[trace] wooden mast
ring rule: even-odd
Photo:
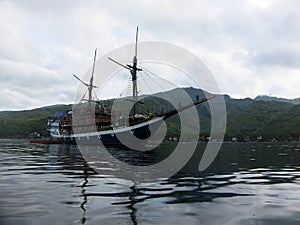
[[[141,71],[142,69],[137,67],[137,56],[138,38],[138,27],[137,25],[136,33],[135,50],[135,56],[134,54],[132,65],[129,64],[125,65],[124,65],[109,57],[108,58],[108,59],[121,66],[129,70],[130,70],[132,83],[132,96],[133,102],[138,102],[138,98],[137,81],[137,71]],[[137,114],[136,113],[136,106],[134,103],[133,107],[133,115]]]
[[[136,100],[137,96],[137,69],[138,71],[137,66],[137,50],[138,34],[138,28],[137,26],[136,35],[135,52],[135,54],[133,58],[133,63],[131,72],[132,76],[133,88],[133,99]]]
[[[92,96],[92,92],[93,88],[97,88],[97,86],[93,85],[94,74],[95,70],[96,57],[97,53],[97,49],[96,47],[94,57],[92,70],[92,74],[90,80],[90,81],[91,82],[87,83],[83,81],[77,76],[74,74],[73,76],[78,80],[84,85],[88,88],[88,97],[87,101],[89,102],[89,107],[91,107],[91,102],[93,102]],[[87,99],[84,99],[84,97],[83,95],[82,100],[85,100]]]
[[[96,87],[93,84],[94,75],[95,67],[96,57],[97,53],[97,49],[96,47],[95,51],[93,64],[92,73],[90,80],[89,87],[88,85],[89,96],[88,98],[89,106],[91,105],[92,97],[92,91],[93,87]]]
[[[137,99],[137,69],[138,71],[137,64],[137,50],[138,34],[138,28],[137,26],[136,35],[135,52],[135,54],[133,58],[133,65],[131,66],[127,65],[132,68],[130,72],[131,72],[132,78],[132,87],[133,95],[132,97],[135,102]],[[134,103],[133,109],[133,113],[135,116],[136,112],[136,106]]]

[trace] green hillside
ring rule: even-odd
[[[275,97],[271,96],[264,95],[260,95],[258,96],[253,100],[258,101],[273,101],[286,102],[296,104],[300,104],[300,98],[288,99]]]
[[[260,128],[260,132],[268,137],[273,136],[274,136],[280,139],[287,139],[291,138],[295,140],[299,139],[300,133],[300,105],[294,105],[291,107],[289,107],[282,112],[282,113],[266,123],[265,126],[264,126]]]
[[[229,122],[227,126],[227,137],[237,137],[241,139],[248,136],[252,139],[262,135],[264,139],[269,140],[275,138],[282,140],[292,137],[297,138],[300,134],[299,124],[300,122],[300,105],[295,105],[291,103],[275,101],[258,101],[251,104],[243,111],[238,115],[231,120]]]
[[[233,136],[243,140],[247,137],[251,140],[256,140],[257,136],[262,136],[266,140],[271,140],[275,138],[279,140],[298,140],[300,133],[300,104],[291,103],[282,99],[271,102],[269,98],[265,101],[259,101],[248,98],[242,99],[233,99],[227,95],[223,95],[226,104],[227,118],[226,140],[231,140]],[[55,105],[31,110],[15,111],[6,111],[0,112],[0,138],[28,137],[31,132],[38,132],[44,136],[48,135],[46,128],[48,117],[54,112],[59,111],[63,111],[71,109],[73,105]],[[181,89],[175,89],[170,91],[156,94],[152,96],[144,96],[143,101],[146,103],[137,105],[138,112],[143,114],[156,113],[160,113],[166,111],[185,105],[186,103],[182,95]],[[196,107],[201,127],[201,135],[205,137],[209,136],[211,117],[209,104],[206,102]],[[168,136],[179,136],[180,130],[180,119],[178,115],[167,119],[168,132]],[[189,95],[192,100],[200,99],[212,95],[199,89],[191,88],[185,88],[184,91]],[[190,117],[184,122],[189,125],[185,128],[187,133],[194,131],[196,126],[197,118]],[[107,107],[112,106],[112,99],[101,102]],[[172,99],[173,105],[164,99]],[[190,110],[186,110],[187,116]]]
[[[48,106],[31,110],[13,111],[4,111],[0,112],[0,138],[12,138],[21,137],[25,138],[29,136],[30,133],[37,132],[45,136],[49,135],[47,134],[46,127],[48,118],[53,112],[58,111],[63,111],[69,109],[71,109],[71,105],[56,105],[52,106]]]

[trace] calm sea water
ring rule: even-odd
[[[172,177],[158,179],[154,182],[145,184],[136,184],[131,181],[97,173],[86,164],[76,146],[58,145],[30,145],[27,140],[0,140],[0,224],[20,224],[25,225],[44,224],[145,224],[202,224],[207,225],[226,224],[230,225],[241,224],[245,225],[260,224],[273,225],[280,224],[300,224],[300,143],[246,143],[224,144],[215,161],[205,172],[197,172],[199,155],[195,155],[191,161],[178,173]],[[171,144],[166,144],[164,148],[169,149]],[[199,144],[199,152],[204,147]],[[112,166],[107,163],[108,168]]]

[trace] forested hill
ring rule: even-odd
[[[258,101],[273,101],[286,102],[296,104],[300,104],[300,98],[288,99],[275,97],[273,96],[260,95],[258,96],[253,100]]]
[[[227,125],[227,136],[234,136],[242,140],[248,137],[253,140],[257,137],[261,136],[265,140],[271,140],[274,138],[278,140],[299,140],[300,132],[300,104],[295,104],[286,102],[274,101],[256,101],[252,103],[239,114],[230,120]]]
[[[48,117],[52,115],[53,112],[60,111],[64,111],[72,108],[72,105],[54,105],[30,110],[14,111],[4,111],[0,112],[0,138],[28,138],[30,133],[37,132],[47,137],[48,133],[46,129]]]
[[[271,140],[275,138],[278,140],[298,140],[300,135],[300,106],[297,99],[292,100],[279,98],[271,99],[271,97],[258,97],[254,99],[247,98],[243,99],[232,99],[229,95],[224,95],[227,113],[227,122],[226,139],[229,140],[236,136],[239,140],[256,140],[256,138],[261,136],[265,140]],[[47,120],[52,113],[58,111],[63,111],[71,109],[73,105],[54,105],[52,106],[44,107],[31,110],[15,111],[4,111],[0,112],[0,138],[27,138],[30,133],[37,132],[45,136],[48,135],[46,130]],[[159,112],[170,109],[170,105],[160,99],[155,97],[171,96],[178,105],[185,105],[184,101],[180,98],[180,89],[175,89],[149,98],[145,100],[147,106],[143,106],[143,112]],[[196,107],[198,112],[201,123],[201,129],[202,135],[209,136],[210,126],[210,112],[208,102]],[[178,135],[180,122],[178,117],[169,118],[168,127],[170,135]],[[210,94],[194,88],[186,88],[185,91],[194,100],[210,95]]]

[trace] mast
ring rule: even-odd
[[[138,102],[137,99],[138,95],[137,86],[137,71],[141,71],[142,69],[137,67],[137,56],[138,38],[138,27],[137,25],[136,34],[135,49],[135,53],[133,59],[132,65],[129,64],[125,65],[124,65],[109,57],[108,58],[108,59],[121,66],[129,70],[130,70],[132,83],[132,98],[134,102]],[[136,106],[134,103],[133,109],[133,113],[135,116],[136,110]]]
[[[136,35],[135,52],[135,54],[133,58],[133,65],[131,66],[132,70],[131,71],[133,87],[133,99],[136,100],[137,96],[137,50],[138,34],[138,28],[137,26]]]
[[[96,47],[94,57],[92,70],[92,74],[90,80],[90,81],[91,82],[87,83],[83,81],[77,76],[74,74],[73,76],[78,80],[84,85],[87,87],[88,91],[88,99],[83,99],[85,95],[81,99],[89,102],[89,106],[91,106],[91,102],[93,101],[92,98],[92,92],[93,88],[97,88],[97,86],[93,85],[94,74],[95,70],[96,57],[97,53],[97,49]]]
[[[90,106],[92,99],[92,90],[94,86],[93,84],[94,74],[95,68],[96,56],[97,52],[97,48],[96,47],[95,51],[93,64],[92,73],[90,80],[89,87],[88,85],[89,96],[88,101]]]
[[[137,66],[137,50],[138,34],[138,28],[137,26],[136,35],[135,52],[135,54],[133,58],[133,65],[131,66],[129,66],[133,69],[129,72],[131,72],[132,78],[133,95],[133,97],[132,95],[133,100],[137,100],[137,69],[138,71]],[[134,103],[133,109],[133,113],[135,116],[136,112],[136,106]]]

